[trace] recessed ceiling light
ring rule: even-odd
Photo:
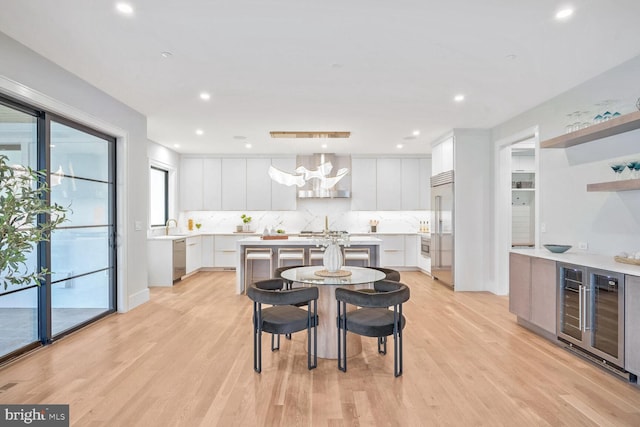
[[[54,144],[50,144],[50,148],[54,148],[57,146]]]
[[[200,98],[203,100],[208,101],[210,98],[211,97],[209,93],[205,92],[201,92],[203,93],[200,93]]]
[[[459,102],[460,102],[464,101],[465,97],[463,94],[459,94],[454,97],[454,101]]]
[[[325,149],[329,146],[327,144],[323,144],[322,143],[321,148]]]
[[[415,136],[419,136],[420,135],[420,131],[418,130],[414,130],[412,134]]]
[[[555,16],[556,20],[565,20],[572,16],[574,12],[575,11],[571,8],[566,8],[558,11]]]
[[[204,133],[205,132],[201,129],[198,129],[194,132],[198,135],[203,135]]]
[[[121,2],[116,4],[116,9],[121,13],[126,15],[130,15],[133,14],[133,8],[130,4]]]
[[[180,144],[174,144],[173,146],[176,148],[180,148]]]
[[[505,59],[513,61],[517,59],[517,55],[515,54],[509,54],[505,56]]]
[[[395,146],[399,149],[402,149],[403,148],[403,144],[397,144],[397,146]]]
[[[163,58],[168,58],[172,56],[172,53],[168,51],[164,51],[160,53]]]
[[[247,144],[246,142],[245,147],[248,149],[252,148],[252,144],[248,143]]]

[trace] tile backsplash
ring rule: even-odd
[[[266,228],[284,229],[287,233],[297,233],[303,230],[320,231],[325,229],[325,216],[328,216],[329,230],[343,230],[352,233],[364,233],[369,232],[369,220],[378,220],[377,231],[381,233],[411,233],[419,231],[420,221],[430,221],[431,211],[424,210],[416,211],[350,211],[350,200],[321,199],[319,200],[299,200],[297,211],[184,211],[180,213],[178,220],[180,230],[186,231],[188,219],[193,219],[194,223],[202,223],[200,231],[216,233],[230,233],[236,231],[236,226],[242,224],[241,215],[246,214],[252,217],[250,229],[260,233]]]

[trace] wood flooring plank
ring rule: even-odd
[[[508,298],[484,292],[457,293],[419,272],[401,272],[402,281],[411,287],[411,297],[403,310],[408,322],[404,332],[404,375],[394,378],[392,337],[386,355],[377,354],[376,339],[362,338],[363,352],[348,359],[348,372],[339,372],[335,360],[318,359],[318,368],[308,371],[305,333],[294,334],[291,341],[281,338],[281,350],[271,353],[269,334],[263,334],[263,373],[253,372],[252,307],[248,297],[235,294],[235,272],[200,272],[170,288],[151,288],[151,301],[125,314],[114,314],[47,347],[38,350],[0,368],[0,403],[70,403],[71,425],[78,426],[434,426],[486,425],[551,426],[640,426],[640,389],[519,326],[508,309]]]

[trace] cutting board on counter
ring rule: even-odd
[[[285,240],[289,238],[289,236],[285,235],[275,235],[271,236],[261,236],[261,239],[264,240]]]

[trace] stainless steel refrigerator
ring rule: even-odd
[[[431,207],[432,211],[431,244],[431,273],[433,277],[454,288],[454,172],[451,170],[431,177]]]

